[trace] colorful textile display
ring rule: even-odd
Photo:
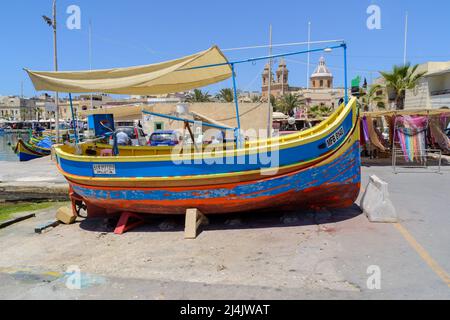
[[[410,162],[419,161],[424,162],[426,155],[426,133],[428,129],[428,117],[423,117],[401,116],[396,119],[396,133],[405,158],[405,161]]]

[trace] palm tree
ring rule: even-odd
[[[386,82],[386,87],[394,91],[395,95],[395,102],[397,110],[404,110],[404,105],[406,93],[406,90],[410,89],[414,89],[417,85],[418,81],[424,76],[426,72],[416,73],[418,65],[411,66],[409,62],[405,65],[401,66],[395,65],[391,72],[380,72]]]
[[[328,107],[324,105],[316,105],[308,109],[308,117],[313,119],[322,118],[330,116],[333,111],[333,109],[332,107]]]
[[[373,109],[374,104],[378,108],[384,109],[385,107],[384,103],[385,99],[385,96],[384,91],[382,86],[378,84],[374,84],[367,90],[362,89],[361,92],[360,97],[362,106],[364,111],[368,111],[373,110]],[[383,92],[380,95],[379,92]]]
[[[300,96],[296,95],[290,93],[282,96],[279,100],[276,107],[277,111],[283,112],[285,114],[292,116],[295,109],[299,107],[303,104],[303,101],[298,97]]]
[[[209,102],[211,101],[211,94],[210,96],[208,92],[203,93],[201,90],[197,89],[195,89],[192,94],[189,94],[186,99],[186,102],[192,103],[196,103]]]
[[[222,89],[217,95],[216,98],[224,102],[230,103],[234,101],[234,93],[233,89],[228,88],[224,88],[226,89]]]

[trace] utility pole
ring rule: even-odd
[[[89,24],[89,57],[90,71],[92,71],[92,22],[90,19]],[[93,95],[92,92],[90,97],[91,99],[91,110],[93,110]]]
[[[408,31],[408,12],[406,12],[405,25],[405,31],[404,48],[404,65],[406,65],[407,61],[407,49]]]
[[[273,107],[271,103],[271,94],[272,74],[272,65],[273,61],[271,57],[269,60],[269,77],[268,82],[269,80],[268,87],[268,119],[267,136],[269,139],[272,135],[272,129],[273,125],[272,123],[273,111]],[[272,34],[272,25],[270,25],[269,56],[272,56],[272,47],[273,43]]]
[[[310,52],[308,52],[307,58],[307,81],[306,79],[307,85],[307,89],[311,88],[310,87],[309,83],[310,81]],[[311,49],[311,22],[309,22],[308,25],[308,51]]]
[[[54,67],[56,72],[58,71],[57,44],[57,13],[56,0],[53,0],[53,19],[52,23],[54,36]],[[59,100],[59,96],[58,92],[55,93],[56,115],[56,140],[58,144],[60,141],[60,130],[59,125],[60,115]]]

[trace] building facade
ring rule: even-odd
[[[11,121],[28,121],[35,120],[36,108],[36,99],[28,99],[15,96],[5,96],[0,98],[0,119]]]
[[[450,108],[450,61],[445,62],[429,62],[419,65],[415,73],[425,73],[425,75],[419,80],[417,85],[414,89],[406,90],[405,96],[404,109],[433,109]],[[394,110],[396,107],[395,102],[396,96],[395,92],[389,88],[386,88],[385,103],[388,109]],[[385,88],[386,82],[382,76],[374,80],[374,84],[378,84]]]
[[[262,76],[262,94],[263,100],[267,101],[270,79],[272,79],[270,89],[271,95],[277,98],[289,93],[297,95],[308,106],[322,105],[335,108],[345,96],[345,88],[334,88],[334,77],[326,64],[325,58],[321,57],[317,66],[310,78],[310,88],[293,87],[289,85],[289,72],[285,60],[281,59],[278,67],[275,73],[270,74],[270,69],[269,64],[266,65]]]
[[[407,90],[405,98],[405,109],[431,109],[450,108],[450,61],[446,62],[430,62],[419,65],[417,72],[426,72],[425,76],[419,80],[417,87],[412,90]]]

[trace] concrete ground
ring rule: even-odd
[[[444,167],[444,173],[439,175],[431,172],[392,174],[392,167],[363,167],[363,187],[367,184],[370,175],[375,174],[388,182],[392,197],[401,219],[400,224],[370,224],[357,205],[350,209],[318,213],[299,213],[287,215],[277,211],[263,216],[236,216],[214,217],[197,240],[187,241],[183,239],[183,218],[170,221],[153,218],[150,224],[121,236],[113,235],[113,226],[102,220],[80,221],[76,225],[58,227],[41,235],[33,233],[36,226],[54,218],[56,208],[40,212],[35,218],[0,231],[0,299],[292,299],[450,299],[450,232],[450,167]],[[368,280],[374,269],[381,272],[380,289],[369,289]],[[78,268],[81,272],[81,281],[77,283],[69,272]],[[79,289],[69,289],[67,284],[80,284]]]
[[[55,168],[55,164],[50,157],[47,157],[27,162],[12,162],[0,161],[0,201],[37,200],[66,200],[68,197],[68,185],[65,179]]]

